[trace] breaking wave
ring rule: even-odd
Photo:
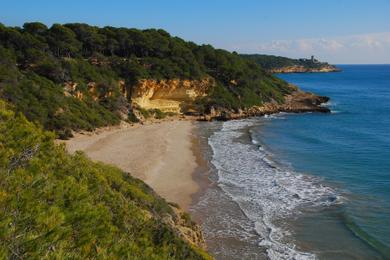
[[[341,201],[334,190],[322,184],[320,179],[286,169],[277,165],[270,160],[266,150],[259,145],[258,141],[251,139],[252,143],[242,141],[244,135],[249,133],[248,129],[257,124],[259,119],[251,118],[252,119],[236,120],[224,122],[221,130],[214,132],[208,141],[213,151],[212,162],[217,169],[218,179],[218,185],[232,200],[236,202],[248,219],[253,222],[255,230],[260,237],[259,246],[264,247],[270,259],[315,259],[315,254],[299,251],[293,243],[286,241],[285,237],[289,234],[289,230],[283,224],[283,219],[295,216],[304,208],[329,206]]]

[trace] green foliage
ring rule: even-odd
[[[138,107],[137,109],[145,119],[152,118],[159,119],[163,119],[167,117],[168,116],[174,116],[175,114],[176,113],[164,112],[163,112],[159,109],[146,109]]]
[[[132,122],[133,123],[138,123],[140,121],[137,117],[133,112],[134,111],[130,111],[128,114],[128,121]]]
[[[154,109],[150,112],[153,113],[155,118],[158,119],[162,119],[166,117],[167,115],[167,114],[158,109]]]
[[[181,215],[182,220],[185,222],[187,226],[194,226],[195,224],[195,222],[193,222],[189,213],[185,212]]]
[[[221,84],[217,84],[217,85],[212,91],[209,96],[205,99],[206,104],[209,106],[222,107],[226,107],[231,109],[234,108],[238,108],[238,101],[235,97],[233,93],[231,92]]]
[[[205,259],[210,257],[201,250],[193,247],[179,238],[173,229],[161,220],[170,215],[174,218],[172,209],[163,199],[159,197],[145,184],[114,167],[92,162],[81,153],[70,155],[66,153],[64,147],[53,144],[54,135],[29,122],[25,117],[10,110],[4,102],[0,101],[0,211],[0,252],[1,258],[39,259],[43,258],[54,259]]]
[[[62,88],[46,78],[39,76],[34,73],[25,74],[16,84],[4,84],[2,91],[3,98],[14,104],[17,110],[25,115],[30,120],[39,123],[49,130],[56,130],[62,133],[67,133],[66,129],[87,129],[91,130],[97,127],[109,124],[115,124],[119,122],[118,116],[103,106],[91,100],[87,100],[81,101],[73,97],[68,97],[64,96]]]
[[[150,118],[151,114],[149,110],[148,109],[140,108],[142,107],[138,108],[137,109],[145,119],[146,119]]]
[[[249,54],[243,55],[245,54],[241,55],[241,56],[247,59],[255,62],[261,66],[263,68],[267,70],[278,69],[285,67],[294,66],[303,66],[304,68],[313,69],[319,69],[325,66],[329,66],[329,64],[325,62],[320,62],[314,59],[315,60],[309,59],[293,59],[285,57],[279,56],[269,55],[253,54]]]
[[[40,23],[24,23],[23,28],[0,25],[0,96],[15,105],[17,111],[23,112],[30,120],[41,123],[46,129],[54,130],[61,136],[65,137],[70,130],[93,129],[100,126],[119,123],[118,113],[127,110],[131,101],[129,96],[124,97],[119,87],[119,80],[125,83],[127,93],[131,93],[134,85],[141,79],[203,79],[211,76],[216,82],[215,88],[210,89],[209,97],[197,100],[195,107],[200,111],[208,111],[212,105],[233,109],[245,108],[273,100],[281,101],[283,94],[291,90],[284,81],[276,79],[265,71],[254,61],[224,50],[216,49],[209,45],[197,45],[172,36],[163,30],[150,29],[146,30],[106,27],[101,28],[84,24],[55,24],[48,28]],[[64,95],[65,84],[77,84],[77,88]],[[155,110],[156,117],[161,118],[165,115]],[[76,91],[83,98],[75,98]],[[145,118],[151,115],[143,111]]]

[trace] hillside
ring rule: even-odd
[[[48,28],[42,23],[25,23],[23,28],[0,25],[0,97],[12,104],[30,120],[43,125],[46,130],[55,130],[62,139],[72,135],[72,131],[81,129],[92,130],[97,127],[116,124],[121,120],[139,121],[148,116],[160,118],[173,114],[209,115],[213,112],[226,113],[233,113],[246,110],[254,106],[261,106],[268,102],[284,103],[285,96],[296,90],[283,81],[266,72],[253,61],[243,58],[236,53],[213,48],[209,45],[197,45],[172,36],[165,31],[152,29],[143,30],[108,27],[101,28],[84,24],[55,24]]]
[[[271,55],[251,54],[242,54],[241,56],[256,63],[266,70],[271,73],[296,73],[319,72],[337,72],[341,70],[333,65],[331,65],[326,62],[321,62],[313,58],[309,59],[293,59],[285,57]]]
[[[183,113],[204,120],[220,119],[224,120],[284,111],[291,112],[305,112],[309,111],[330,112],[320,105],[329,99],[304,92],[267,72],[255,62],[224,50],[216,49],[209,45],[197,45],[172,36],[162,30],[143,30],[107,27],[101,28],[84,24],[55,24],[49,28],[40,23],[25,23],[23,28],[0,25],[0,208],[3,213],[0,217],[0,258],[60,258],[203,259],[210,257],[203,251],[204,243],[201,231],[188,215],[176,207],[167,203],[143,182],[114,167],[92,162],[81,153],[69,155],[62,146],[55,145],[54,138],[70,138],[73,131],[92,130],[98,127],[118,124],[123,120],[135,122],[151,117],[160,118]]]
[[[66,153],[63,146],[54,145],[54,135],[27,121],[25,117],[14,113],[4,102],[0,101],[0,211],[0,259],[39,259],[43,258],[56,259],[188,259],[205,259],[210,258],[200,248],[204,243],[199,227],[191,221],[187,214],[168,204],[141,181],[136,179],[114,167],[92,162],[80,153],[70,155]]]

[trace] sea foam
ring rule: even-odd
[[[221,130],[214,133],[209,139],[209,144],[212,148],[213,152],[212,162],[218,172],[218,186],[237,203],[248,219],[252,221],[255,230],[259,236],[259,246],[266,248],[269,259],[315,259],[315,255],[297,250],[292,242],[286,242],[284,238],[289,234],[289,230],[282,224],[284,219],[299,214],[301,209],[310,207],[327,206],[338,201],[335,191],[328,187],[321,184],[320,180],[313,177],[282,168],[274,164],[268,157],[267,153],[256,141],[246,142],[239,140],[248,132],[248,128],[257,124],[259,119],[252,118],[225,122]]]

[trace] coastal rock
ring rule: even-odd
[[[146,109],[158,109],[164,112],[168,112],[181,113],[181,110],[183,103],[190,103],[199,97],[206,96],[207,91],[215,84],[215,80],[209,77],[201,80],[185,80],[181,79],[161,80],[146,79],[138,81],[138,83],[134,86],[131,97],[132,103]]]
[[[292,93],[285,96],[284,103],[280,104],[275,101],[268,102],[260,106],[255,106],[248,108],[244,110],[239,109],[237,111],[224,108],[214,108],[213,106],[209,113],[202,116],[198,119],[203,121],[218,120],[223,120],[221,121],[244,118],[254,116],[262,116],[268,114],[272,114],[281,112],[296,113],[312,112],[329,113],[330,109],[321,105],[329,101],[329,98],[324,96],[319,96],[312,93],[306,92],[297,89]]]
[[[175,205],[172,205],[171,207],[175,215],[167,215],[163,218],[163,222],[167,224],[173,228],[179,236],[189,243],[199,248],[206,250],[207,248],[206,243],[204,239],[203,234],[199,225],[192,221],[190,215]]]

